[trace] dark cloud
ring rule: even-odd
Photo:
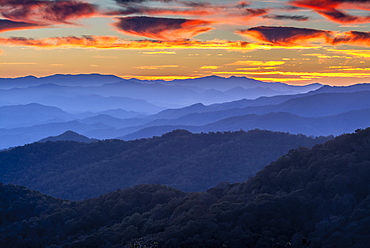
[[[279,20],[287,20],[304,21],[308,21],[309,19],[310,18],[306,16],[296,15],[266,15],[262,17],[265,18]]]
[[[243,10],[249,15],[252,16],[258,16],[266,14],[268,12],[267,9],[262,9],[260,8],[258,9],[247,8]]]
[[[184,1],[181,1],[181,5],[182,4],[188,7],[197,8],[203,8],[212,7],[212,5],[210,3],[202,2],[185,1]]]
[[[238,33],[265,43],[269,43],[274,45],[289,46],[305,45],[310,43],[310,41],[320,42],[331,45],[339,45],[343,44],[354,45],[369,47],[370,45],[370,32],[352,31],[342,32],[344,33],[330,31],[326,30],[320,30],[304,28],[288,27],[273,27],[259,26],[261,27],[256,27],[245,30],[240,30]]]
[[[10,31],[12,30],[27,29],[38,28],[41,26],[39,25],[30,23],[20,22],[16,22],[8,20],[4,20],[0,19],[0,32]]]
[[[173,18],[160,18],[141,16],[139,17],[133,17],[119,18],[117,23],[113,24],[120,31],[127,34],[131,35],[135,35],[161,40],[173,40],[190,38],[204,32],[207,32],[213,28],[209,27],[210,22],[205,21],[201,20],[177,19]]]
[[[253,38],[262,42],[266,42],[277,45],[283,45],[285,46],[305,44],[308,39],[316,38],[320,38],[329,39],[332,32],[329,31],[304,28],[288,27],[279,27],[263,26],[257,27],[251,28],[247,30],[241,30],[237,33]]]
[[[21,22],[33,23],[38,24],[48,24],[67,23],[71,20],[91,16],[97,13],[96,6],[88,3],[76,1],[62,1],[58,0],[54,1],[40,0],[21,0],[17,1],[13,0],[0,0],[0,14],[5,18],[9,20]]]

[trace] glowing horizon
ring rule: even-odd
[[[370,34],[369,1],[358,2],[343,0],[318,1],[314,0],[304,1],[227,1],[214,0],[209,2],[200,1],[122,0],[88,1],[24,0],[21,4],[13,0],[0,0],[0,78],[13,78],[31,75],[41,77],[56,74],[88,74],[95,73],[116,75],[123,78],[134,78],[148,80],[166,80],[196,78],[214,75],[223,77],[242,76],[266,82],[282,82],[295,85],[305,85],[315,83],[331,85],[351,85],[359,83],[370,83]]]

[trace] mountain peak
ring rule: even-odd
[[[73,131],[69,130],[57,136],[50,136],[39,141],[40,143],[44,143],[50,141],[73,141],[87,143],[95,142],[97,141],[96,139],[92,139],[85,136],[79,134]]]

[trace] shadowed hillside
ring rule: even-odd
[[[332,247],[345,248],[349,247],[366,248],[370,241],[369,229],[370,223],[369,198],[370,164],[370,128],[353,134],[342,135],[324,144],[315,146],[311,149],[301,148],[291,151],[265,168],[254,177],[244,183],[224,184],[202,193],[184,193],[169,187],[157,185],[141,185],[103,195],[97,198],[76,202],[63,201],[48,197],[22,187],[10,185],[1,185],[0,204],[3,210],[1,217],[0,242],[7,247],[205,247],[252,247],[256,248],[269,247],[296,247],[300,248],[313,247],[327,248]]]
[[[309,147],[327,140],[331,137],[310,138],[303,135],[297,135],[257,130],[246,132],[242,131],[234,132],[193,134],[184,130],[177,130],[159,137],[132,141],[108,140],[89,143],[66,141],[35,143],[0,153],[0,181],[4,183],[12,183],[26,186],[50,195],[70,199],[86,199],[121,188],[125,188],[144,183],[156,183],[169,185],[185,191],[204,191],[223,181],[234,182],[241,182],[253,175],[267,164],[292,149],[301,146]]]

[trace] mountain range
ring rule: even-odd
[[[127,140],[157,136],[178,129],[185,129],[194,133],[224,131],[251,130],[255,128],[299,134],[318,136],[338,135],[370,126],[369,113],[370,107],[370,84],[361,84],[343,87],[334,87],[317,84],[302,86],[293,86],[281,83],[267,83],[243,77],[222,78],[215,76],[193,79],[166,81],[149,81],[134,79],[124,79],[111,75],[89,74],[91,75],[55,75],[41,78],[29,77],[10,79],[0,79],[0,149],[5,149],[34,142],[49,136],[55,136],[69,130],[79,133],[90,138],[101,139],[117,138]]]

